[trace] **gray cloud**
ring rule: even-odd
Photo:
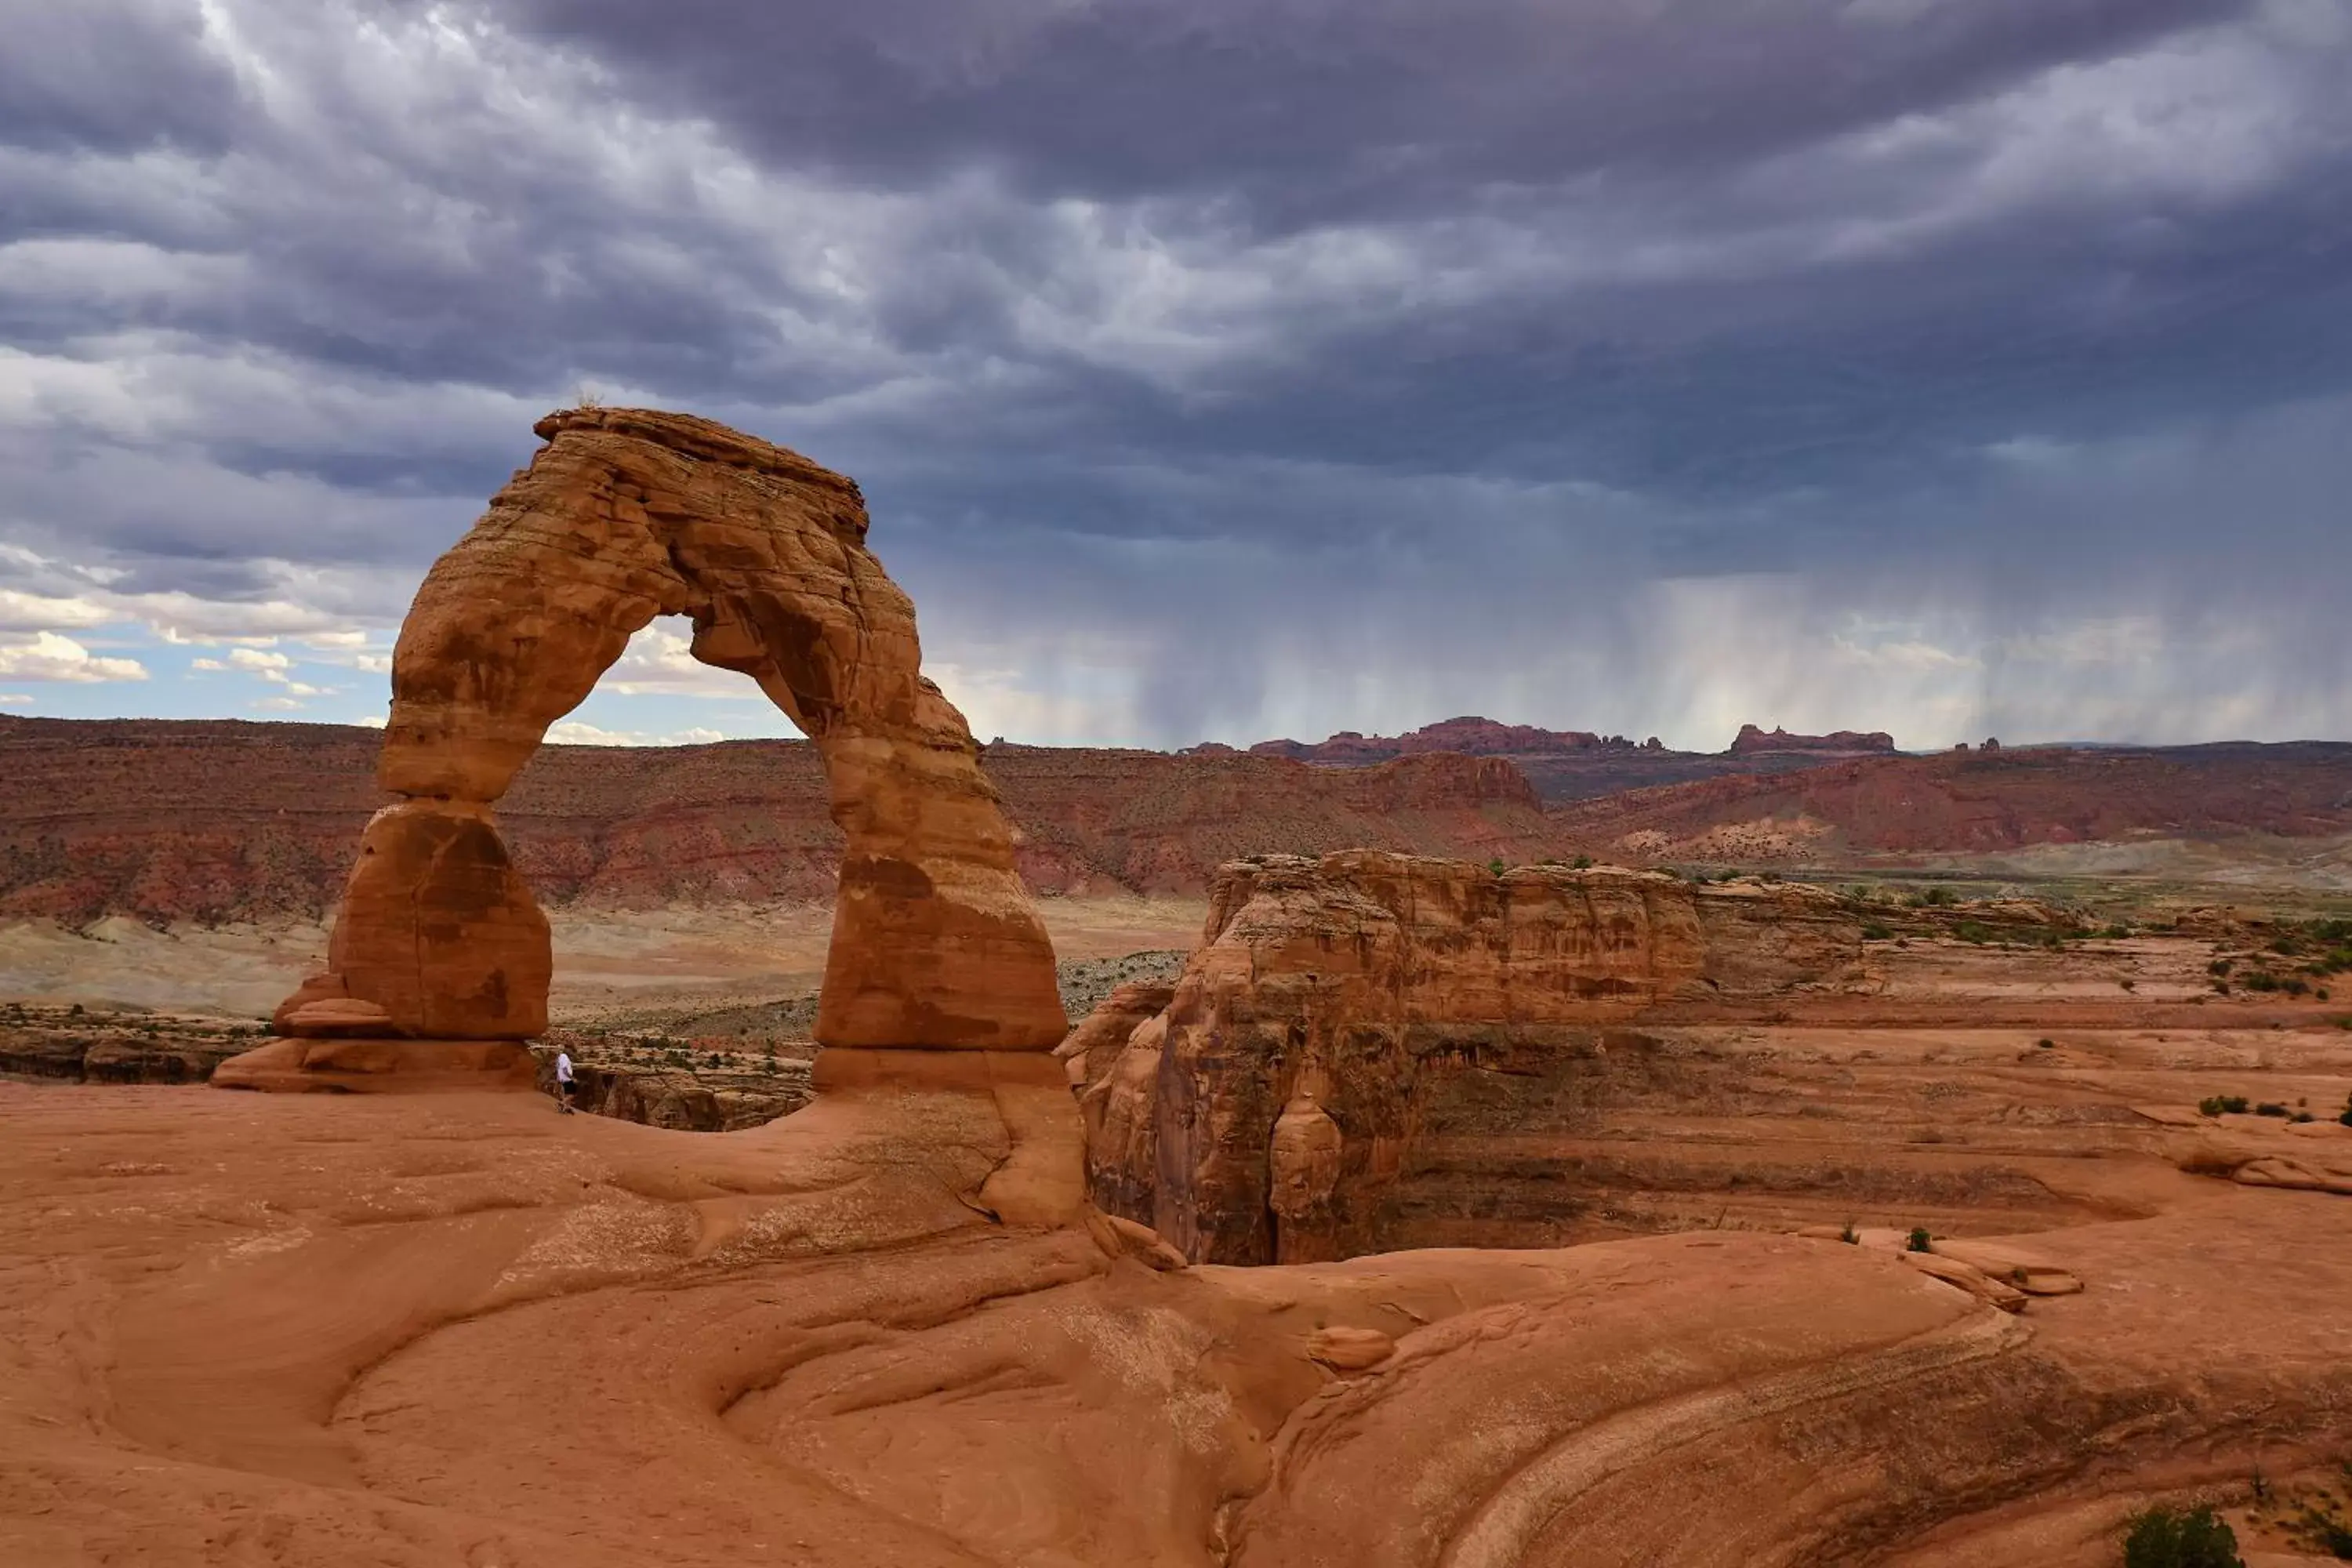
[[[306,596],[377,622],[530,447],[531,416],[578,391],[695,407],[803,447],[865,482],[886,557],[923,600],[930,647],[1017,724],[1153,742],[1416,722],[1462,710],[1707,742],[1739,702],[1937,741],[1949,725],[2114,736],[2343,729],[2340,504],[2352,366],[2352,24],[2336,0],[1788,0],[1765,22],[1691,4],[950,4],[624,5],[602,0],[237,0],[191,9],[97,0],[29,17],[0,70],[0,588],[40,569],[233,603]]]

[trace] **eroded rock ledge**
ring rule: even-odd
[[[1343,1258],[1393,1246],[1391,1205],[1424,1124],[1469,1095],[1501,1097],[1505,1121],[1512,1095],[1549,1087],[1528,1063],[1610,1049],[1610,1034],[1662,1003],[1759,997],[1853,981],[1861,963],[1861,928],[1830,893],[1761,882],[1697,886],[1659,873],[1529,866],[1497,874],[1472,864],[1355,850],[1318,858],[1264,856],[1226,866],[1214,887],[1203,942],[1163,1005],[1144,988],[1124,988],[1064,1045],[1088,1129],[1090,1187],[1102,1208],[1153,1226],[1192,1260],[1250,1264]]]

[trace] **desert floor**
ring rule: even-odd
[[[37,1564],[905,1565],[1435,1568],[1612,1564],[2114,1564],[2127,1512],[2154,1497],[2222,1502],[2260,1568],[2320,1561],[2303,1511],[2352,1518],[2352,1004],[2210,994],[2210,942],[2141,935],[2051,952],[1942,940],[1872,944],[1868,985],[1739,1012],[1663,1011],[1622,1043],[1554,1127],[1434,1139],[1414,1173],[1423,1225],[1412,1249],[1295,1268],[1179,1268],[1087,1211],[1076,1113],[1050,1060],[825,1052],[809,1109],[742,1132],[695,1134],[555,1111],[536,1094],[257,1096],[197,1086],[0,1085],[0,1562]],[[810,983],[823,923],[806,914],[562,920],[572,1007],[697,1009]],[[313,954],[297,933],[131,931],[11,938],[5,979],[112,988],[115,1000],[263,1008]],[[1186,944],[1199,905],[1047,900],[1057,942],[1074,963]],[[2004,1311],[1902,1249],[1916,1226],[2002,1279],[2061,1283]],[[2200,1115],[2214,1094],[2281,1112]]]

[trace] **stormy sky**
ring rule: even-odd
[[[2352,3],[2339,0],[0,0],[0,711],[380,721],[390,639],[417,577],[533,447],[532,420],[580,398],[694,409],[796,447],[862,481],[880,556],[920,605],[929,667],[986,738],[1158,745],[1403,728],[1463,712],[1720,749],[1739,722],[1891,730],[1901,742],[2352,737]],[[656,623],[561,735],[670,740],[790,732],[742,679],[693,668],[677,626]]]

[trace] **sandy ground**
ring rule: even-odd
[[[822,905],[703,907],[634,912],[562,908],[551,913],[557,968],[551,1007],[558,1022],[583,1020],[613,1011],[814,994],[822,976],[832,917]],[[159,931],[118,916],[78,932],[46,921],[0,923],[0,999],[262,1018],[324,959],[328,929],[317,922]],[[1206,916],[1205,900],[1120,898],[1042,900],[1039,905],[1060,958],[1070,961],[1117,958],[1131,952],[1192,946]]]

